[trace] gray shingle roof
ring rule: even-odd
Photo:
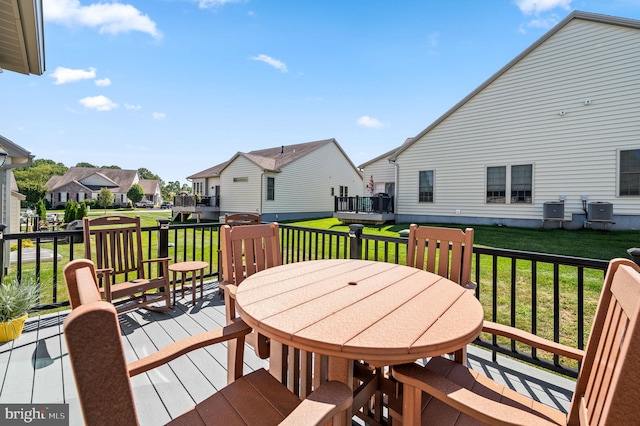
[[[73,182],[77,182],[81,184],[84,179],[97,174],[113,182],[116,187],[110,188],[112,192],[126,193],[133,184],[138,172],[135,170],[128,170],[104,168],[71,167],[64,176],[53,176],[45,185],[50,193],[58,188]]]

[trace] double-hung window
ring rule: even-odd
[[[275,200],[275,178],[271,177],[267,177],[267,200]]]
[[[619,196],[640,196],[640,149],[636,149],[634,150],[620,150],[619,167]]]
[[[429,170],[427,171],[419,171],[419,185],[418,202],[426,202],[433,203],[434,195],[434,170]]]
[[[498,167],[487,167],[487,192],[486,199],[487,203],[505,203],[506,185],[506,166],[502,166]]]
[[[517,165],[511,167],[511,203],[523,203],[532,204],[532,165]]]
[[[532,204],[533,172],[532,164],[522,165],[487,167],[486,172],[486,203],[502,203],[517,204],[521,203]],[[509,198],[506,194],[510,194]]]

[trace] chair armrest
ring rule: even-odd
[[[552,353],[576,360],[582,361],[585,351],[574,348],[558,343],[549,340],[533,334],[510,326],[488,321],[484,321],[482,331],[512,339],[529,345],[536,348],[548,351]]]
[[[237,285],[224,282],[220,282],[222,283],[219,283],[219,288],[223,289],[226,295],[228,295],[230,298],[235,300],[236,296],[237,289]]]
[[[113,268],[102,268],[100,269],[96,269],[96,274],[98,278],[100,278],[104,276],[107,277],[113,272]]]
[[[471,281],[464,285],[463,286],[464,288],[470,290],[475,290],[477,287],[477,283],[472,281]]]
[[[294,426],[303,425],[321,425],[328,421],[341,412],[349,409],[352,403],[352,391],[346,384],[336,381],[326,381],[313,392],[291,413],[279,424],[282,425]]]
[[[170,257],[164,257],[162,258],[157,258],[142,260],[141,263],[162,262],[167,262],[173,259]]]
[[[483,397],[420,365],[413,363],[393,366],[393,376],[404,385],[403,392],[412,392],[408,387],[413,387],[425,392],[459,411],[484,423],[494,425],[558,425],[533,414],[505,404]],[[473,382],[468,387],[473,388]],[[405,394],[404,398],[409,397]]]
[[[182,355],[192,351],[209,345],[234,339],[245,336],[251,332],[251,328],[245,323],[241,319],[237,319],[230,324],[224,327],[215,329],[182,339],[167,346],[154,353],[135,361],[131,362],[127,365],[129,376],[131,377],[157,367],[175,359]]]

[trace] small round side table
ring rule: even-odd
[[[209,264],[203,261],[187,261],[183,262],[180,262],[169,265],[168,269],[173,272],[173,306],[176,302],[176,283],[177,273],[181,273],[181,297],[184,297],[184,290],[188,273],[191,272],[192,298],[192,303],[195,304],[197,283],[196,282],[196,272],[200,270],[200,296],[203,297],[203,280],[204,270]]]

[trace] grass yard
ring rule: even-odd
[[[618,257],[630,258],[626,249],[633,247],[640,247],[640,230],[620,231],[602,231],[587,229],[575,230],[528,228],[519,228],[473,225],[475,232],[474,244],[487,247],[508,249],[607,260]],[[348,232],[349,228],[333,218],[286,222],[291,225]],[[409,224],[386,224],[384,225],[366,225],[363,232],[367,234],[373,234],[397,237],[398,231],[409,228]],[[424,225],[457,227],[463,229],[467,226],[456,225],[420,224]]]

